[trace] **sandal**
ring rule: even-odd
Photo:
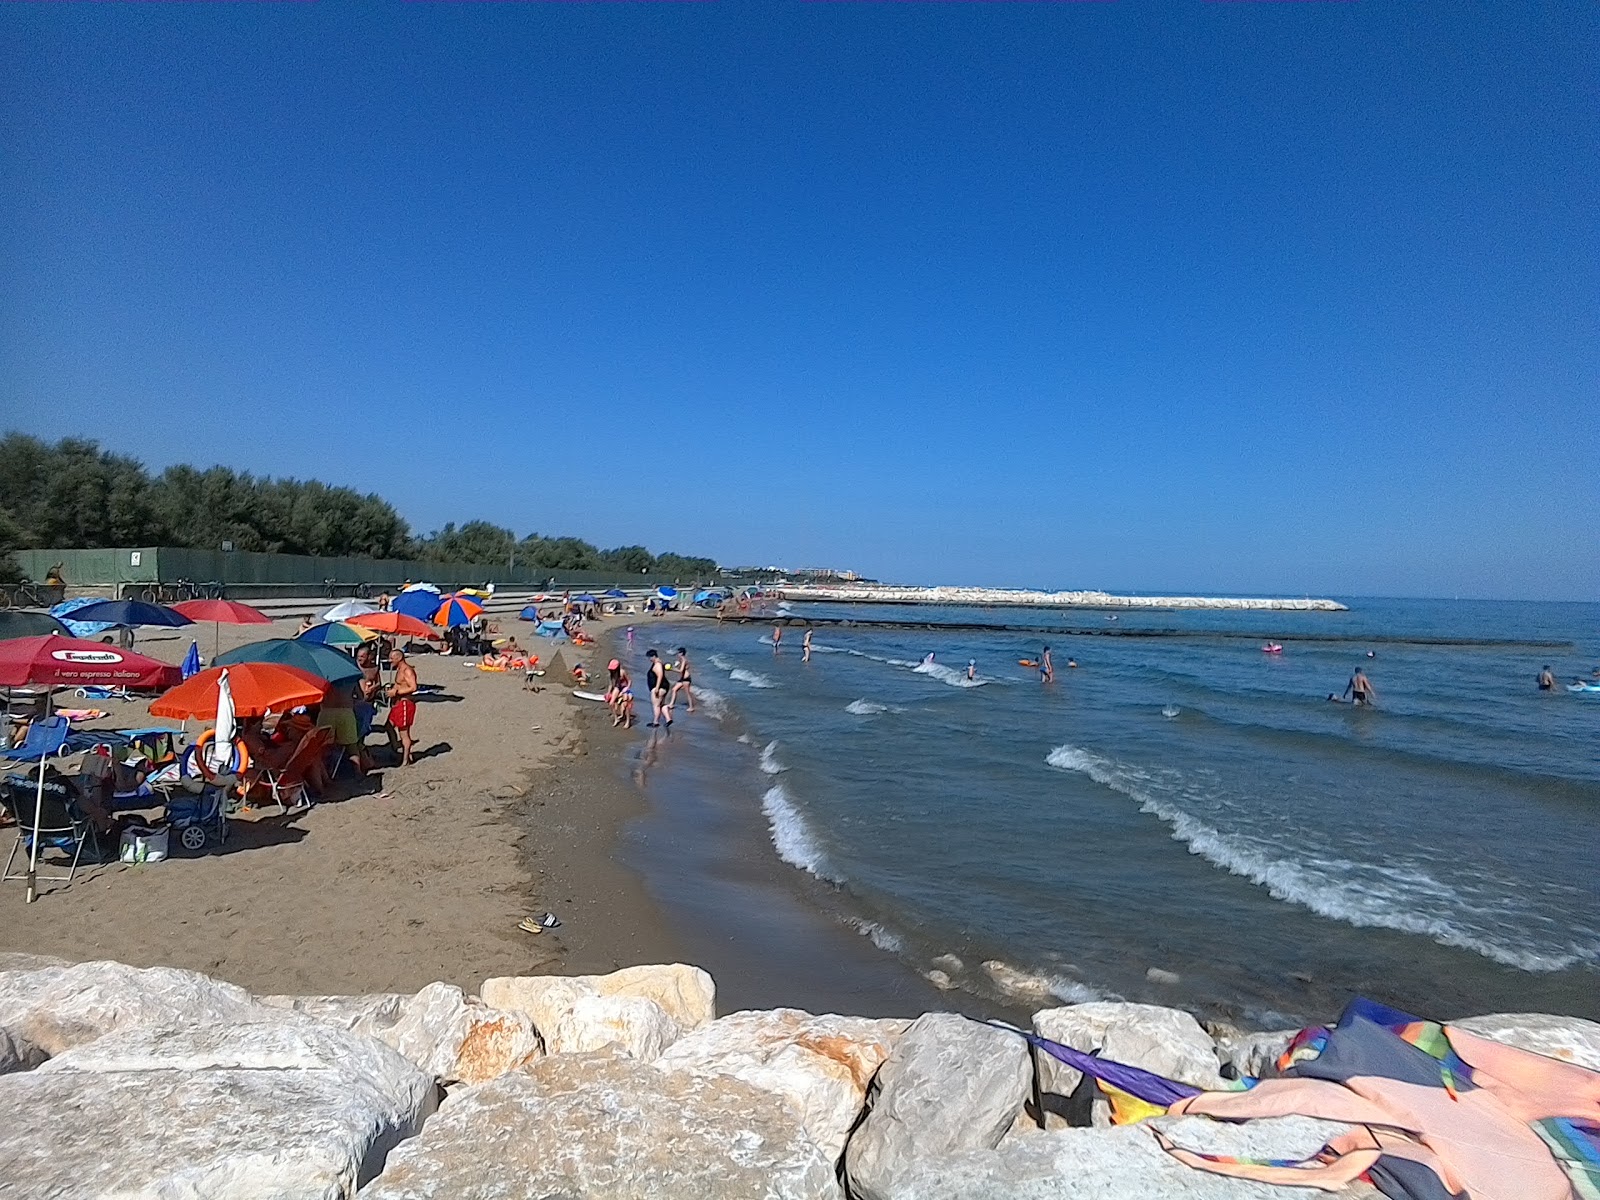
[[[552,913],[547,912],[538,918],[527,917],[518,923],[518,929],[534,934],[541,934],[544,930],[559,927],[561,923]]]

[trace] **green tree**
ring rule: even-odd
[[[652,571],[655,566],[655,558],[646,547],[634,545],[607,550],[601,555],[604,565],[631,574],[638,574]]]

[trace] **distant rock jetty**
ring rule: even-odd
[[[1050,608],[1074,608],[1148,610],[1307,611],[1346,611],[1348,607],[1330,599],[1300,598],[1172,596],[1168,597],[1118,595],[1099,591],[1063,591],[1053,592],[959,586],[913,587],[879,585],[824,586],[785,586],[781,590],[786,600],[900,604],[967,605]]]

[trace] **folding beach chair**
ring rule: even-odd
[[[71,855],[70,867],[65,875],[39,873],[38,879],[71,884],[86,844],[95,862],[101,858],[101,849],[93,829],[79,814],[73,801],[72,791],[64,776],[50,768],[45,775],[42,805],[39,801],[38,779],[14,774],[0,781],[0,806],[17,822],[18,832],[0,878],[4,881],[27,878],[27,866],[32,850],[36,804],[39,818],[38,828],[39,850],[54,849]],[[20,849],[22,853],[21,870],[14,873],[10,870]]]
[[[286,814],[293,807],[310,807],[311,799],[306,786],[306,776],[310,764],[324,758],[333,743],[333,731],[325,727],[316,727],[304,734],[292,753],[281,768],[261,767],[252,771],[247,783],[241,786],[241,790],[247,793],[257,787],[265,787],[274,803]],[[292,806],[285,801],[290,799],[296,801]]]

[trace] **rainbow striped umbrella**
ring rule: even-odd
[[[460,593],[456,593],[443,598],[443,602],[432,618],[434,624],[447,628],[465,625],[484,611],[483,607],[474,600]]]
[[[353,647],[376,639],[379,635],[374,631],[339,621],[316,625],[299,636],[297,640],[338,648]]]

